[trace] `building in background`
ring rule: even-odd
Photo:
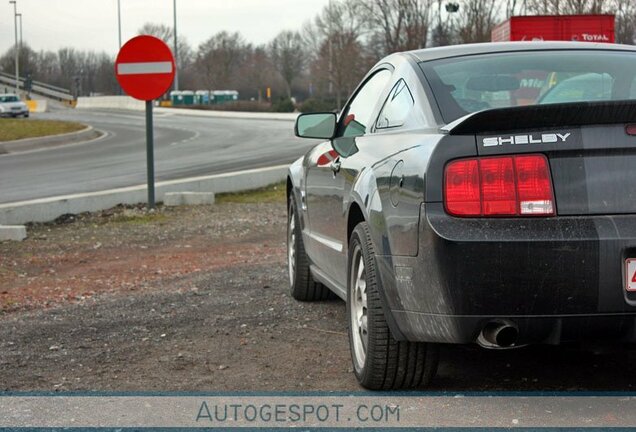
[[[615,15],[571,15],[549,16],[514,16],[493,28],[491,35],[493,42],[512,41],[569,41],[615,43]]]

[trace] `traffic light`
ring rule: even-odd
[[[26,79],[25,82],[25,89],[29,94],[32,90],[32,86],[33,82],[32,75],[31,73],[27,73]]]

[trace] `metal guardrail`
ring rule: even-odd
[[[32,83],[39,86],[46,88],[64,93],[71,94],[71,90],[57,86],[52,85],[44,82],[33,80]],[[6,78],[11,79],[15,82],[15,75],[9,74],[11,73],[0,72],[0,76],[2,76]],[[20,83],[23,84],[25,83],[25,78],[20,77]]]
[[[73,101],[74,99],[71,94],[70,90],[37,81],[33,81],[32,84],[31,92],[37,94],[61,101]],[[14,88],[16,83],[14,75],[13,77],[5,73],[0,72],[0,82]],[[24,89],[25,81],[21,76],[18,83],[18,87]]]

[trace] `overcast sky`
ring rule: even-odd
[[[177,0],[178,34],[186,38],[194,48],[220,30],[240,31],[248,41],[257,44],[267,42],[280,31],[286,29],[299,29],[305,21],[313,18],[330,0]],[[35,50],[56,50],[61,47],[69,46],[85,50],[105,51],[114,55],[118,49],[117,18],[117,0],[17,0],[18,12],[23,14],[23,39]],[[162,23],[171,26],[173,22],[173,0],[121,0],[122,38],[123,42],[137,34],[137,30],[146,22]],[[6,0],[1,0],[0,5],[0,55],[14,44],[13,6]]]

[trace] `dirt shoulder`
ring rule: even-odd
[[[284,194],[279,190],[259,195],[265,202],[255,203],[244,195],[224,199],[218,206],[162,209],[150,215],[139,209],[119,209],[98,214],[62,219],[58,224],[30,226],[28,239],[22,243],[0,243],[0,390],[207,391],[240,390],[360,390],[351,371],[344,305],[340,300],[318,303],[300,303],[289,298],[285,249],[286,216]],[[610,350],[546,347],[538,347],[506,352],[486,351],[468,347],[444,347],[438,377],[433,384],[432,390],[635,390],[636,377],[627,366],[636,360],[636,351],[622,347]]]
[[[285,254],[286,206],[278,193],[262,195],[270,203],[240,203],[245,197],[230,197],[232,202],[209,207],[163,208],[151,216],[139,209],[124,209],[64,219],[67,223],[32,226],[25,243],[0,243],[0,390],[265,390],[319,388],[328,389],[357,388],[349,366],[347,342],[343,326],[344,305],[338,301],[308,305],[295,302],[287,293]]]

